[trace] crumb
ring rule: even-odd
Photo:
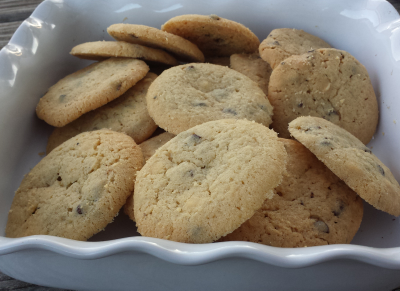
[[[386,135],[385,134],[385,132],[382,132],[382,136]]]
[[[393,120],[393,123],[396,124],[396,120]]]
[[[40,152],[37,154],[41,157],[45,156],[47,154],[44,152]]]
[[[124,22],[129,18],[126,17],[121,21]]]

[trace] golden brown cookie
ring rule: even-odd
[[[44,158],[26,175],[16,193],[9,214],[6,229],[6,237],[19,237],[42,234],[63,237],[78,240],[86,240],[99,231],[103,230],[105,226],[113,220],[133,190],[136,173],[143,165],[143,157],[139,146],[127,135],[107,130],[99,130],[80,134],[61,145]]]
[[[261,124],[244,120],[234,120],[230,119],[207,122],[183,132],[157,150],[138,174],[135,187],[134,210],[138,230],[142,235],[189,243],[206,243],[214,241],[231,232],[252,216],[281,181],[286,162],[286,152],[282,143],[278,141],[276,133]]]
[[[93,64],[87,67],[65,77],[52,86],[44,96],[40,100],[36,108],[36,113],[39,118],[56,127],[62,127],[83,115],[85,113],[95,109],[113,100],[121,95],[145,76],[149,68],[143,61],[129,58],[111,58],[104,61]]]
[[[242,74],[223,66],[208,64],[200,64],[192,63],[171,68],[163,72],[151,85],[146,96],[149,114],[160,127],[173,134],[177,134],[190,128],[208,121],[222,119],[244,119],[253,120],[266,126],[270,124],[273,109],[265,95],[255,82]]]
[[[389,169],[360,141],[354,136],[345,130],[324,119],[315,117],[300,117],[289,123],[289,130],[292,135],[312,152],[335,174],[340,178],[363,199],[378,209],[396,216],[400,216],[400,186]]]
[[[274,68],[285,59],[293,55],[300,55],[306,53],[311,50],[322,48],[330,48],[330,45],[321,39],[302,30],[286,28],[280,28],[272,31],[265,40],[263,40],[259,47],[260,57],[270,64],[273,70]]]
[[[208,16],[204,15],[182,15],[172,18],[162,25],[162,30],[182,37],[190,41],[198,46],[205,56],[210,56],[214,57],[219,56],[229,56],[236,53],[252,53],[256,52],[260,44],[260,43],[256,35],[249,29],[243,25],[234,21],[222,18],[216,15],[212,15]]]
[[[96,60],[100,61],[112,57],[125,57],[139,59],[146,61],[161,63],[172,66],[178,65],[179,63],[176,59],[166,52],[161,50],[121,41],[97,41],[95,42],[91,42],[80,44],[71,49],[70,54],[83,59]]]
[[[261,59],[258,53],[253,54],[233,54],[230,58],[230,65],[231,69],[235,70],[247,76],[252,80],[256,82],[266,95],[268,95],[268,89],[269,81],[272,69],[268,63]]]
[[[114,24],[107,28],[107,31],[110,35],[117,40],[141,45],[165,50],[173,54],[177,59],[185,61],[204,62],[204,56],[197,46],[189,41],[181,37],[155,28],[142,25],[126,24]]]
[[[134,139],[136,143],[140,143],[150,137],[157,128],[157,126],[149,115],[147,110],[146,99],[146,93],[151,83],[156,79],[157,75],[149,72],[145,77],[121,96],[115,100],[95,110],[89,112],[72,122],[63,127],[55,128],[48,141],[46,152],[48,153],[67,140],[80,133],[87,131],[91,131],[106,128],[115,131],[125,133]]]
[[[360,226],[363,214],[363,204],[362,199],[334,174],[307,149],[297,141],[284,139],[278,139],[283,142],[288,155],[287,171],[284,175],[282,182],[274,191],[275,195],[272,199],[266,199],[263,205],[254,216],[244,223],[232,233],[221,239],[223,241],[241,240],[265,244],[277,247],[301,247],[333,244],[350,243]]]
[[[271,75],[268,92],[268,97],[274,108],[273,122],[272,127],[278,132],[280,137],[289,138],[288,123],[300,116],[312,116],[321,117],[345,129],[354,135],[365,144],[369,142],[375,131],[379,117],[377,100],[366,68],[350,54],[344,51],[333,49],[319,49],[312,52],[297,56],[290,57],[275,68]]]

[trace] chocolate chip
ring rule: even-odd
[[[329,111],[328,109],[328,114],[329,116],[334,115],[338,115],[338,112],[334,109],[330,109]]]
[[[282,197],[283,194],[281,192],[277,191],[277,195]]]
[[[300,201],[300,203],[303,207],[304,205],[303,201]]]
[[[59,100],[60,102],[64,102],[65,100],[66,95],[64,94],[59,96]]]
[[[377,167],[378,165],[378,169],[380,173],[384,176],[385,176],[385,172],[383,168],[378,164]]]
[[[297,106],[300,108],[302,108],[304,104],[302,103],[304,102],[300,102],[300,104],[299,102]]]
[[[308,53],[311,53],[315,51],[316,50],[309,50]]]
[[[364,152],[372,154],[372,151],[367,147],[366,147],[362,150],[364,150]]]
[[[188,172],[191,177],[195,176],[194,175],[194,171],[193,170],[189,170]]]
[[[336,209],[332,211],[335,216],[339,216],[343,211],[345,207],[344,203],[342,203],[344,202],[340,200],[337,204],[338,204]]]
[[[279,45],[281,44],[277,41],[274,41],[273,44],[275,45]]]
[[[314,198],[314,194],[315,193],[311,192],[310,198]]]
[[[154,96],[153,99],[156,99],[157,97],[158,96]]]
[[[118,92],[121,88],[122,84],[118,84],[120,85],[117,85],[116,89]]]
[[[217,38],[212,40],[217,43],[222,43],[224,40],[221,38]]]
[[[212,14],[211,13],[210,18],[214,20],[219,20],[220,18],[220,17],[214,14]]]
[[[79,143],[75,144],[78,145],[79,145]]]
[[[225,108],[222,110],[224,113],[228,113],[233,115],[237,115],[237,112],[233,109],[229,108]]]
[[[285,63],[286,62],[281,62],[281,65],[284,65]]]
[[[332,143],[330,141],[326,140],[325,140],[320,143],[320,144],[324,146],[332,146]]]
[[[83,212],[80,205],[78,205],[77,208],[77,213],[79,214],[83,214]]]
[[[192,134],[192,139],[193,139],[197,142],[201,140],[201,136],[200,136],[196,134]]]
[[[62,181],[62,178],[59,176],[58,175],[57,181]]]
[[[319,231],[325,233],[329,233],[329,229],[328,225],[324,222],[318,219],[318,220],[314,222],[314,227]]]
[[[202,102],[198,103],[193,103],[193,106],[200,107],[207,107],[208,105],[206,103]]]
[[[186,71],[191,71],[195,69],[196,68],[192,65],[191,65],[187,67],[186,66]]]

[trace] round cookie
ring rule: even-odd
[[[169,132],[177,134],[194,126],[211,120],[228,119],[232,118],[253,120],[266,126],[272,122],[272,108],[267,98],[257,84],[244,75],[226,67],[209,64],[198,64],[194,63],[173,67],[163,72],[151,85],[146,96],[149,114],[160,127]]]
[[[180,60],[199,62],[204,62],[204,56],[197,46],[189,41],[181,37],[155,28],[142,25],[126,24],[114,24],[107,28],[107,31],[115,40],[122,41],[159,49],[163,49],[171,53]]]
[[[317,37],[301,30],[286,28],[282,28],[280,29],[276,29],[272,31],[265,40],[263,40],[259,47],[259,51],[261,58],[270,64],[273,70],[274,68],[287,58],[293,55],[300,55],[306,53],[311,50],[322,48],[332,48],[329,44]]]
[[[65,77],[52,86],[44,96],[40,100],[36,108],[37,116],[51,125],[57,127],[62,127],[78,118],[85,113],[95,109],[113,100],[121,95],[145,76],[150,69],[143,61],[129,58],[111,58],[104,61],[92,64],[87,67]]]
[[[157,126],[149,115],[147,110],[146,99],[146,94],[150,85],[158,76],[152,73],[148,73],[144,78],[118,98],[107,104],[95,110],[89,112],[72,122],[63,127],[55,128],[48,141],[46,152],[48,153],[67,140],[80,133],[87,131],[91,131],[106,128],[115,131],[125,133],[134,139],[136,143],[140,143],[150,137],[157,128]]]
[[[260,42],[256,35],[243,25],[239,23],[213,15],[208,16],[202,15],[195,15],[183,15],[177,16],[169,20],[162,26],[162,30],[182,37],[190,41],[198,46],[205,56],[229,56],[236,53],[251,53],[256,52],[260,44]]]
[[[146,61],[162,63],[168,65],[174,66],[180,64],[177,60],[165,51],[161,50],[121,41],[97,41],[95,42],[91,42],[80,44],[71,49],[70,54],[83,59],[96,60],[103,60],[112,57],[126,57],[140,59]]]
[[[350,243],[361,223],[363,214],[363,204],[362,199],[334,174],[307,149],[297,141],[284,139],[280,139],[284,144],[288,155],[287,170],[280,185],[274,191],[275,195],[270,199],[266,199],[264,203],[254,216],[244,223],[232,233],[221,239],[221,241],[236,241],[241,240],[265,244],[277,247],[305,247],[332,244]]]
[[[235,54],[231,55],[230,59],[231,69],[235,70],[247,76],[252,80],[256,82],[266,95],[268,95],[268,89],[269,81],[272,69],[268,63],[261,59],[258,53],[254,54]]]
[[[288,123],[299,116],[312,116],[321,117],[345,129],[354,135],[365,144],[369,142],[375,131],[379,117],[377,100],[366,68],[347,52],[334,49],[319,49],[312,52],[298,56],[291,56],[274,69],[271,75],[268,92],[268,97],[274,108],[273,129],[279,133],[280,137],[289,138]]]
[[[104,229],[106,225],[112,221],[133,190],[136,173],[143,165],[143,157],[140,149],[131,138],[124,134],[106,130],[101,130],[83,133],[67,141],[41,160],[24,178],[15,195],[8,217],[6,232],[6,237],[19,237],[42,234],[63,237],[78,240],[86,240],[96,233]]]
[[[261,124],[244,120],[234,120],[230,119],[208,122],[185,131],[157,150],[137,175],[134,199],[134,211],[138,230],[142,235],[189,243],[206,243],[214,241],[231,232],[252,216],[272,191],[281,181],[285,167],[287,154],[282,143],[278,141],[276,133]]]
[[[340,178],[363,199],[378,209],[396,216],[400,216],[400,186],[388,168],[361,142],[354,136],[345,130],[321,118],[311,117],[300,117],[289,123],[289,130],[292,135],[312,152],[335,174]]]

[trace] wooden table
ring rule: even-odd
[[[9,40],[15,31],[23,21],[25,19],[29,17],[33,11],[43,0],[0,0],[0,49],[7,44]],[[32,291],[49,291],[62,290],[52,288],[42,287],[35,285],[16,280],[0,272],[0,290],[9,290]],[[389,0],[390,3],[400,12],[400,0]]]

